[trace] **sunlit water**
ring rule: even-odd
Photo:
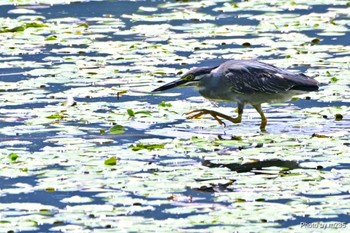
[[[132,208],[120,211],[111,211],[116,218],[127,216],[140,217],[149,222],[147,232],[158,228],[154,221],[170,219],[185,229],[208,229],[213,226],[212,231],[235,229],[235,224],[195,220],[190,218],[228,209],[234,212],[240,206],[232,206],[235,198],[230,195],[247,193],[245,197],[248,201],[255,191],[249,190],[254,186],[232,185],[225,170],[220,170],[220,153],[224,155],[222,164],[227,164],[227,155],[238,156],[237,151],[251,149],[255,154],[258,147],[254,140],[264,140],[262,148],[284,151],[283,143],[300,139],[291,137],[276,148],[258,132],[259,117],[250,107],[246,111],[247,116],[242,124],[223,128],[209,118],[199,122],[188,120],[182,115],[187,105],[212,106],[198,97],[197,92],[191,89],[171,90],[169,96],[142,94],[161,84],[163,77],[167,81],[176,76],[178,71],[188,69],[194,66],[207,66],[216,65],[227,59],[256,57],[286,67],[315,75],[322,84],[321,94],[311,94],[311,100],[305,97],[278,106],[268,105],[264,107],[270,120],[267,137],[276,138],[280,135],[302,135],[301,144],[315,134],[325,135],[343,132],[330,151],[347,157],[337,159],[335,164],[314,154],[316,150],[309,149],[313,142],[305,143],[305,149],[295,150],[297,155],[290,160],[300,164],[306,175],[309,167],[313,174],[303,180],[315,178],[322,168],[320,178],[345,184],[343,171],[350,168],[346,149],[349,129],[349,96],[346,92],[350,84],[349,80],[342,81],[344,90],[332,89],[326,70],[344,80],[346,72],[333,71],[346,69],[349,65],[348,55],[349,51],[349,14],[334,14],[334,24],[343,25],[345,29],[338,35],[320,35],[322,25],[302,31],[297,25],[290,25],[288,33],[294,32],[312,39],[321,37],[321,44],[312,44],[298,51],[310,57],[310,61],[291,52],[296,59],[291,61],[280,37],[274,38],[276,47],[266,39],[254,42],[260,35],[251,29],[236,29],[243,35],[215,34],[209,24],[194,30],[196,24],[209,23],[218,26],[240,25],[254,28],[262,22],[252,16],[279,14],[295,14],[299,17],[314,13],[327,15],[334,9],[349,9],[344,5],[319,5],[309,6],[304,9],[286,10],[280,12],[251,10],[227,12],[220,10],[226,3],[222,1],[202,7],[195,4],[193,10],[189,4],[170,5],[179,1],[171,1],[164,7],[165,1],[100,1],[48,6],[36,9],[36,15],[45,17],[45,21],[69,17],[88,22],[90,27],[101,25],[98,21],[87,21],[95,16],[121,20],[122,25],[118,30],[122,33],[109,32],[108,25],[100,30],[103,37],[98,36],[99,29],[90,34],[94,37],[85,44],[74,42],[69,46],[69,36],[66,42],[41,45],[39,39],[37,53],[27,47],[23,53],[7,53],[3,49],[0,58],[5,61],[14,56],[24,63],[1,67],[0,80],[4,87],[0,87],[0,95],[4,94],[13,105],[2,98],[0,113],[0,144],[3,167],[0,185],[0,219],[6,231],[47,232],[51,230],[59,232],[100,230],[112,228],[118,229],[118,220],[113,221],[101,212],[86,211],[84,219],[68,209],[81,203],[61,201],[75,196],[92,198],[87,204],[112,205],[117,210],[131,204]],[[306,202],[311,200],[309,208],[317,208],[314,212],[307,210],[305,215],[299,210],[275,219],[246,220],[262,228],[267,220],[268,228],[277,230],[293,226],[295,230],[301,222],[350,222],[348,215],[342,210],[337,214],[331,211],[329,215],[317,209],[320,202],[335,197],[341,201],[348,202],[348,189],[335,187],[335,192],[319,194],[290,193],[290,197],[272,198],[274,192],[273,188],[266,194],[265,203],[290,206],[294,201],[299,204],[297,196]],[[57,79],[24,85],[21,81],[32,80],[41,76],[40,72],[34,75],[28,75],[34,68],[26,63],[41,63],[40,68],[45,69],[70,64],[93,70],[90,75],[74,73],[78,77],[63,77],[62,73],[56,74]],[[130,52],[139,44],[164,45],[171,44],[169,61],[155,52],[144,52],[147,48],[128,54],[123,46],[122,52],[111,45],[113,51],[95,46],[95,42],[130,42]],[[242,135],[249,145],[245,147],[235,146],[215,149],[215,142],[206,146],[196,142],[184,150],[177,148],[177,140],[184,144],[191,138],[229,138],[233,135],[238,137]],[[133,190],[135,180],[152,175],[161,174],[159,180],[168,179],[174,184],[184,182],[183,186],[166,193],[167,187],[159,187],[159,194],[143,192],[141,186]],[[167,121],[158,116],[153,119],[127,118],[126,109],[136,109],[156,111],[162,101],[183,106],[184,110],[172,108],[172,112],[162,112],[171,119]],[[170,151],[148,152],[128,155],[129,146],[137,143],[141,140],[160,141],[169,139]],[[72,96],[78,107],[72,115],[67,116],[67,121],[45,122],[55,109],[60,109],[67,96]],[[214,158],[219,168],[207,174],[189,174],[191,166],[196,167],[203,166],[204,157],[218,150],[218,156]],[[46,216],[44,207],[26,212],[11,209],[11,203],[37,203],[53,207]],[[121,167],[125,166],[125,171],[109,177],[117,168],[105,168],[103,162],[113,154],[120,159]],[[171,29],[164,30],[169,39],[160,38],[163,34],[156,31],[153,36],[150,28],[145,29],[146,37],[138,27],[152,25],[158,28],[160,24]],[[307,51],[317,51],[310,46],[331,47],[327,55],[315,60]],[[0,17],[16,19],[20,15],[11,13],[15,6],[0,6]],[[108,134],[108,129],[114,124],[125,125],[126,132],[118,135]],[[192,18],[175,19],[174,12],[200,13],[202,18]],[[334,121],[334,113],[326,110],[335,107],[343,108],[344,118],[340,121]],[[246,39],[253,42],[245,51],[240,43],[228,43],[227,39]],[[181,176],[170,176],[172,166],[177,170],[194,177],[192,183]],[[146,19],[154,14],[169,14],[169,20],[159,22]],[[101,64],[101,69],[117,66],[118,72],[102,72],[98,78],[93,77]],[[285,32],[277,28],[275,32],[260,32],[261,37],[272,38],[274,33],[281,36]],[[312,115],[310,108],[325,109],[324,118]],[[9,161],[8,156],[12,152],[19,155],[18,163]],[[175,207],[189,207],[192,211],[168,212]],[[218,103],[225,110],[235,107],[235,103]],[[319,169],[302,165],[309,162],[321,163]],[[97,92],[79,91],[80,87],[95,87]],[[327,62],[328,58],[346,60],[333,65]],[[33,222],[27,220],[37,213],[54,221],[33,217]],[[16,100],[19,91],[24,97],[28,92],[29,100]],[[72,153],[83,154],[89,162],[79,157],[71,158]],[[116,112],[115,117],[103,119],[103,114],[109,115],[112,110]],[[117,92],[126,89],[128,93],[117,99]],[[52,31],[59,37],[69,34],[69,28],[65,33]],[[223,42],[207,46],[212,38]],[[128,203],[113,201],[119,197],[127,199]],[[182,225],[182,219],[188,219],[193,225]],[[328,100],[324,98],[333,94],[340,98]],[[127,166],[144,167],[134,172]],[[320,122],[307,122],[310,115]],[[168,232],[172,225],[168,222],[163,232]],[[150,182],[145,180],[144,187],[157,184]],[[288,160],[288,155],[281,152],[282,160]],[[114,152],[108,152],[108,146],[115,147]],[[165,74],[151,76],[160,70]],[[21,221],[13,220],[15,216],[21,216]],[[130,231],[139,229],[130,227],[123,226]],[[259,179],[259,172],[250,179]],[[273,152],[267,151],[267,161]],[[249,169],[243,176],[251,176]],[[134,14],[144,15],[139,20]],[[80,48],[82,52],[69,51]],[[118,186],[124,180],[128,180],[124,185]],[[39,156],[46,156],[42,163]],[[310,157],[299,153],[311,153]],[[63,184],[65,179],[73,183]],[[84,184],[84,175],[89,176]],[[232,164],[240,164],[235,159]],[[159,200],[159,204],[149,203]],[[68,49],[62,52],[56,52],[61,49]],[[100,129],[107,130],[104,135]],[[120,174],[128,178],[120,178]],[[138,81],[134,76],[140,76]]]

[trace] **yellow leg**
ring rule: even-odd
[[[257,111],[260,114],[261,118],[261,123],[260,127],[261,131],[265,131],[265,130],[267,123],[267,119],[264,114],[263,112],[260,104],[256,105],[252,105]]]
[[[202,109],[196,110],[186,113],[188,119],[193,119],[201,117],[203,115],[208,114],[212,116],[220,124],[225,126],[226,125],[221,119],[217,118],[220,117],[233,123],[241,123],[244,105],[242,104],[238,104],[238,116],[235,118],[231,117],[226,115],[212,110]],[[194,115],[190,116],[188,115],[195,113]]]

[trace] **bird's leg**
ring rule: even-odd
[[[261,107],[261,104],[256,104],[258,105],[252,105],[257,111],[260,114],[261,118],[261,123],[260,127],[261,131],[265,131],[265,130],[267,123],[267,119],[264,114]]]
[[[225,119],[234,123],[241,123],[244,105],[245,104],[238,104],[238,116],[235,118],[231,117],[213,110],[202,109],[196,110],[186,113],[188,119],[192,119],[201,117],[203,115],[208,114],[212,116],[219,124],[224,125],[226,124],[220,119],[218,117]],[[188,115],[195,113],[194,115],[190,116]]]

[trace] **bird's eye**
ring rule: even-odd
[[[191,81],[196,77],[192,74],[188,74],[190,75],[186,75],[185,77],[181,78],[186,81]]]

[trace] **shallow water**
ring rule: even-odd
[[[300,1],[258,1],[236,2],[219,0],[214,1],[90,1],[65,4],[41,5],[14,6],[4,0],[0,8],[0,151],[1,155],[0,184],[0,227],[3,231],[28,232],[155,232],[187,231],[192,232],[230,232],[234,231],[301,232],[311,230],[301,227],[300,223],[349,223],[349,116],[350,111],[349,78],[349,7],[346,1],[315,1],[311,3]],[[216,107],[189,88],[177,89],[153,95],[148,92],[193,67],[215,65],[232,58],[237,59],[254,58],[313,76],[321,83],[321,90],[281,104],[264,104],[263,108],[269,120],[267,133],[259,133],[260,116],[250,106],[245,109],[243,123],[236,125],[219,126],[210,116],[188,121],[183,114],[196,108],[214,108],[233,116],[236,103],[218,103]],[[118,133],[110,131],[114,125],[120,125]],[[116,157],[116,165],[107,164],[109,159]],[[14,9],[28,9],[22,13]]]

